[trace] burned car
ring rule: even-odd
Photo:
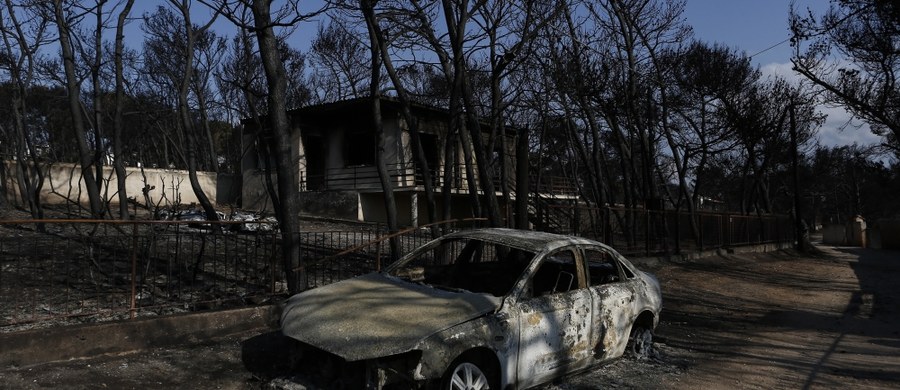
[[[587,239],[546,233],[505,229],[478,229],[448,234],[415,250],[383,270],[297,294],[286,302],[281,320],[282,332],[296,342],[296,369],[322,386],[338,386],[346,388],[412,388],[423,387],[449,389],[525,389],[623,355],[627,348],[639,356],[648,352],[661,308],[660,286],[654,277],[638,269],[609,246]]]

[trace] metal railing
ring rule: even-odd
[[[261,304],[285,298],[288,294],[280,251],[281,235],[276,229],[241,229],[251,222],[220,222],[215,224],[181,221],[139,221],[22,220],[0,222],[0,332],[91,322],[96,322]],[[731,214],[697,213],[693,216],[671,210],[658,211],[621,208],[588,208],[556,205],[549,211],[568,218],[569,224],[556,230],[561,233],[575,234],[605,242],[626,255],[652,255],[767,243],[793,241],[793,232],[788,217],[773,215],[752,216]],[[313,288],[377,270],[393,261],[384,225],[360,225],[344,231],[301,232],[300,238],[306,285]],[[432,239],[430,228],[417,228],[403,232],[395,237],[400,256]],[[444,232],[470,226],[481,221],[457,221],[446,226]]]
[[[179,221],[143,221],[22,220],[18,221],[0,221],[0,332],[115,320],[253,305],[280,300],[289,295],[280,251],[281,234],[274,229],[239,229],[249,223],[267,224],[263,222],[220,222],[215,224]],[[378,270],[392,261],[389,242],[383,239],[389,234],[383,225],[361,225],[345,231],[302,232],[299,236],[307,286],[313,288]],[[431,240],[430,229],[419,228],[406,231],[396,237],[401,255]],[[465,222],[445,225],[450,231],[472,224]]]
[[[4,331],[54,325],[122,319],[262,303],[285,290],[277,263],[277,237],[271,233],[239,234],[227,230],[247,223],[221,222],[222,231],[213,232],[211,226],[185,222],[141,221],[69,221],[46,220],[42,221],[0,221],[0,328]]]
[[[548,226],[548,230],[560,233],[579,235],[607,243],[626,255],[649,256],[772,243],[790,243],[794,241],[792,222],[790,216],[769,214],[759,215],[746,215],[726,213],[696,212],[692,214],[674,210],[652,210],[616,207],[598,208],[567,204],[544,205],[546,213],[552,214],[556,224]]]
[[[311,175],[306,172],[300,172],[300,188],[305,191],[338,190],[381,189],[380,177],[375,166],[366,165],[327,169],[324,174]],[[532,191],[547,196],[574,196],[578,194],[578,189],[574,181],[567,177],[547,175],[539,176],[533,174],[530,178]],[[422,170],[415,163],[387,164],[387,172],[394,189],[400,189],[420,186],[424,185],[424,178]],[[455,164],[449,183],[452,189],[461,190],[468,188],[466,180],[466,164]],[[433,167],[429,170],[434,188],[439,189],[446,185],[442,170]],[[500,172],[493,172],[492,179],[496,192],[501,190],[501,177]],[[511,172],[508,181],[510,187],[514,190],[514,181]],[[478,170],[473,170],[476,176]]]
[[[381,189],[380,178],[376,167],[371,165],[353,166],[341,168],[329,168],[323,174],[311,175],[306,172],[301,172],[300,179],[300,188],[305,191],[338,190]],[[391,164],[386,167],[389,179],[395,189],[414,187],[422,184],[423,179],[420,171],[411,163],[404,164]],[[433,178],[439,180],[438,174],[434,173]],[[439,186],[439,182],[434,182]]]

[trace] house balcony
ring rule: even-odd
[[[376,167],[369,165],[327,169],[325,173],[320,175],[309,175],[305,172],[300,172],[300,191],[343,191],[376,192],[382,191],[382,187]],[[535,176],[530,177],[532,193],[537,192],[544,197],[577,198],[578,190],[576,183],[571,179],[566,177],[543,175],[539,179]],[[415,164],[391,164],[387,166],[388,176],[394,190],[421,190],[424,186],[424,180],[421,169],[416,168]],[[456,192],[468,191],[465,164],[458,164],[453,171],[453,175],[449,182],[451,189]],[[440,191],[445,186],[443,170],[433,169],[431,174],[435,190]],[[498,171],[493,174],[493,184],[498,193],[501,191],[501,177]],[[510,174],[509,181],[511,191],[515,191],[515,183]]]
[[[382,191],[382,187],[377,168],[369,165],[327,169],[325,173],[320,175],[310,175],[305,172],[300,172],[300,191],[326,191],[330,190],[372,192]],[[424,186],[424,181],[421,170],[417,169],[414,164],[391,164],[386,167],[393,190],[413,190]],[[467,189],[464,179],[464,174],[456,174],[451,184],[452,189],[459,190]],[[435,188],[440,189],[443,185],[443,178],[439,170],[432,170],[432,177]]]

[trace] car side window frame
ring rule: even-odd
[[[588,288],[587,277],[582,254],[574,247],[562,247],[543,254],[535,265],[534,272],[531,272],[525,280],[521,290],[518,295],[520,300],[526,300],[543,297],[548,295],[535,295],[533,286],[534,278],[540,271],[542,267],[556,255],[563,252],[568,252],[571,256],[575,267],[574,286],[565,292],[555,293],[553,294],[563,294]]]
[[[633,271],[628,273],[625,272],[624,266],[620,260],[620,255],[616,252],[609,249],[603,246],[579,246],[579,252],[583,255],[586,270],[587,282],[591,287],[619,283],[623,282],[627,280],[633,279],[635,275]],[[605,282],[595,283],[590,277],[590,260],[588,254],[589,251],[598,252],[604,254],[609,263],[611,263],[617,274],[618,280],[609,282]]]
[[[605,248],[605,250],[611,254],[616,263],[620,270],[620,274],[624,277],[625,280],[631,280],[637,277],[638,270],[619,253],[611,248]]]

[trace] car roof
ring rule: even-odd
[[[532,231],[504,228],[482,228],[478,229],[466,230],[450,234],[444,237],[445,239],[456,238],[461,238],[476,239],[506,245],[512,247],[537,253],[545,249],[553,249],[572,244],[591,245],[603,245],[598,242],[583,238],[544,232]]]

